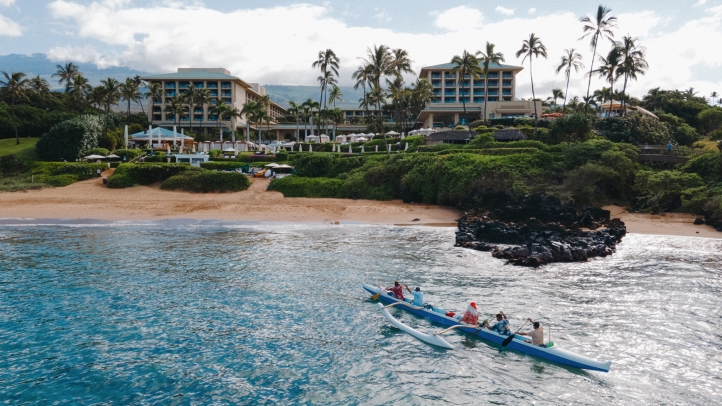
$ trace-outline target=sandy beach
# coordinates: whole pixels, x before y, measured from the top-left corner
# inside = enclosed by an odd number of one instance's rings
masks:
[[[76,183],[66,187],[24,192],[0,193],[0,218],[47,218],[117,220],[154,220],[188,218],[203,220],[309,222],[356,222],[381,224],[443,226],[453,226],[462,213],[454,208],[419,204],[406,204],[400,201],[379,201],[342,199],[286,198],[280,193],[266,190],[270,181],[266,179],[254,179],[251,187],[244,192],[213,194],[202,194],[160,190],[158,186],[141,186],[124,189],[108,189],[102,183],[102,179],[98,178]],[[626,223],[628,232],[632,233],[722,238],[722,234],[709,226],[692,224],[696,216],[687,214],[667,213],[657,215],[630,213],[618,206],[607,206],[613,217],[618,217]]]

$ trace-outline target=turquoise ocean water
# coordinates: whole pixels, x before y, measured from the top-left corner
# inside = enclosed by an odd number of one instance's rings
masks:
[[[536,269],[511,267],[485,253],[453,248],[454,228],[343,225],[177,221],[144,222],[0,220],[0,404],[165,404],[552,404],[716,404],[722,397],[722,240],[659,236],[627,235],[614,256],[585,263],[556,264]],[[561,347],[613,364],[609,374],[569,369],[458,334],[447,336],[455,351],[434,349],[389,325],[360,286],[362,282],[385,285],[396,279],[424,289],[427,302],[449,309],[463,310],[470,299],[477,302],[484,319],[502,308],[511,318],[511,326],[519,326],[527,316],[552,324],[552,340]],[[443,328],[396,309],[392,313],[406,323],[429,333]]]

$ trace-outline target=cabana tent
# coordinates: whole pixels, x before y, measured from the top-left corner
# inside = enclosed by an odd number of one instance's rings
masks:
[[[154,147],[164,147],[168,145],[172,145],[174,141],[174,131],[159,127],[157,127],[152,129],[152,142]],[[144,131],[130,135],[130,141],[139,144],[147,145],[149,141],[148,129]],[[193,138],[188,136],[183,135],[180,133],[175,133],[175,142],[179,145],[182,143],[187,146],[194,142]]]

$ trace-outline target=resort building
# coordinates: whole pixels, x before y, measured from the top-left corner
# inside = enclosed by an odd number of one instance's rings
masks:
[[[460,80],[455,73],[450,73],[455,65],[447,63],[422,68],[419,77],[427,80],[431,83],[435,96],[430,103],[419,115],[417,122],[423,123],[423,127],[453,127],[458,124],[466,124],[474,120],[483,119],[484,107],[486,103],[487,119],[530,116],[534,114],[534,105],[532,101],[521,101],[515,100],[516,76],[524,67],[499,64],[490,64],[488,78],[472,79],[468,74]],[[540,115],[542,111],[542,101],[537,101],[537,111]],[[466,116],[464,116],[464,102],[466,106]]]
[[[249,83],[237,77],[231,76],[228,70],[221,68],[178,68],[178,72],[141,77],[148,83],[159,83],[163,91],[161,97],[151,100],[148,109],[148,119],[156,125],[167,127],[177,125],[181,128],[196,131],[200,129],[205,132],[216,130],[220,127],[226,132],[238,130],[238,134],[245,133],[247,121],[246,116],[236,117],[223,117],[222,123],[212,111],[212,106],[221,100],[232,108],[241,110],[247,101],[259,101],[261,97],[266,95],[264,87],[256,83]],[[193,106],[193,111],[182,117],[177,117],[166,109],[172,98],[186,94],[191,85],[197,89],[208,89],[210,96],[209,103]],[[267,108],[267,114],[275,119],[285,114],[285,109],[275,103],[270,102]]]

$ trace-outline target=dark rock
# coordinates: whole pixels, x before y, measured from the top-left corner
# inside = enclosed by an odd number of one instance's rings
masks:
[[[586,208],[579,214],[573,206],[562,205],[558,199],[541,194],[535,194],[512,204],[500,207],[486,213],[478,214],[466,213],[458,222],[456,246],[491,252],[493,257],[503,259],[514,265],[537,267],[552,262],[575,262],[586,261],[590,258],[611,255],[617,244],[626,234],[626,227],[620,219],[610,219],[609,211],[597,208]],[[597,230],[593,231],[581,231],[579,226]],[[501,248],[493,244],[504,244],[513,246]]]
[[[703,218],[697,217],[694,221],[694,225],[700,225],[705,224],[705,220]]]

